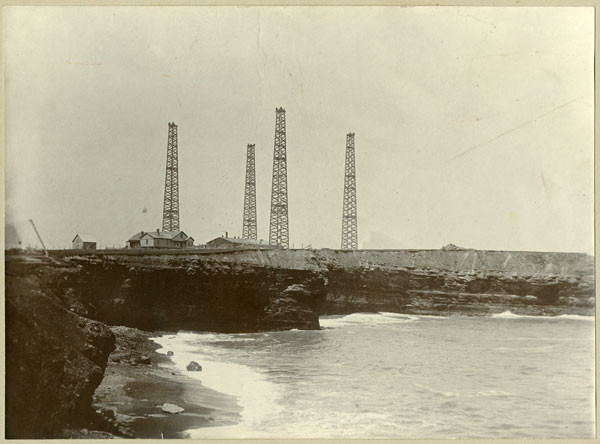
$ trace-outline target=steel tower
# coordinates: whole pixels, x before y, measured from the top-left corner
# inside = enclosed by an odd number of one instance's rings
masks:
[[[276,108],[276,121],[274,143],[273,172],[269,237],[269,244],[281,248],[289,249],[288,205],[287,182],[286,141],[286,131],[285,108]]]
[[[348,133],[346,140],[345,170],[344,183],[343,217],[342,222],[341,250],[354,250],[358,248],[357,219],[356,181],[355,160],[355,154],[354,133]]]
[[[247,144],[246,176],[244,200],[243,225],[242,238],[256,240],[257,238],[257,227],[256,204],[256,188],[255,165],[255,144]]]
[[[178,150],[177,127],[176,123],[169,123],[166,168],[162,230],[165,231],[179,231],[179,200],[178,177]]]

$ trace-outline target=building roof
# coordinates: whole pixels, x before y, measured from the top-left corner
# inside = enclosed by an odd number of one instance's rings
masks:
[[[214,239],[211,239],[213,240],[207,242],[207,244],[213,242],[220,240],[226,241],[235,244],[257,245],[265,245],[260,242],[261,241],[256,240],[239,238],[232,238],[218,237]]]
[[[141,238],[146,232],[140,231],[142,232],[137,233],[129,239],[127,240],[130,241],[140,240]]]
[[[158,231],[142,231],[138,233],[131,237],[128,241],[133,241],[140,240],[142,237],[147,235],[155,239],[173,239],[181,233],[183,233],[184,239],[186,241],[189,237],[186,233],[180,230],[180,231],[171,232],[167,231]]]
[[[83,242],[87,242],[96,243],[94,236],[85,234],[75,234],[77,235],[73,238],[73,242],[79,235],[79,237]]]

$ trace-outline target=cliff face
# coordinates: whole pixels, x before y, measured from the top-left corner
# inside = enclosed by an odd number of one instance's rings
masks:
[[[322,307],[322,314],[341,314],[362,311],[384,311],[414,314],[456,314],[481,315],[509,310],[517,314],[548,315],[569,314],[594,315],[594,266],[592,257],[583,254],[487,251],[466,250],[454,251],[422,251],[387,251],[329,252],[326,256],[328,271],[328,291],[326,300]]]
[[[414,314],[488,314],[509,310],[521,314],[573,314],[594,315],[594,258],[585,254],[462,250],[373,250],[351,251],[327,250],[250,250],[184,254],[139,253],[69,256],[63,258],[70,268],[47,284],[64,303],[82,314],[104,322],[150,330],[163,329],[183,329],[237,332],[293,328],[318,329],[318,314],[343,314],[361,311],[387,311]]]
[[[102,380],[108,357],[114,347],[115,340],[113,335],[103,324],[86,319],[65,309],[58,300],[44,291],[36,274],[13,275],[7,269],[6,290],[6,386],[6,438],[46,438],[56,436],[66,427],[77,427],[87,422],[93,414],[91,407],[92,395]]]
[[[319,329],[318,316],[325,293],[324,279],[321,273],[309,270],[268,267],[247,263],[216,261],[200,256],[171,256],[167,255],[127,256],[88,255],[63,258],[61,267],[41,267],[38,271],[42,286],[71,310],[81,315],[112,325],[122,325],[149,331],[164,330],[183,330],[237,332],[290,329]]]

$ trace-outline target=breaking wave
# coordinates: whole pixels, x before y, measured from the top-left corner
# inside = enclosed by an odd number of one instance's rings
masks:
[[[492,318],[507,319],[537,319],[542,320],[553,319],[551,320],[558,319],[581,320],[592,321],[596,320],[594,316],[585,316],[573,314],[565,314],[553,316],[539,315],[540,316],[528,315],[521,315],[515,314],[510,311],[504,311],[504,312],[496,314],[491,315]]]
[[[419,320],[420,316],[385,312],[380,312],[378,313],[355,313],[343,316],[323,316],[319,318],[320,325],[322,329],[329,329],[353,326],[375,326],[385,324],[393,324],[411,322]]]
[[[259,428],[262,421],[277,410],[278,405],[276,401],[280,395],[277,385],[269,382],[264,374],[248,366],[220,360],[203,351],[203,346],[212,342],[245,342],[253,339],[227,334],[202,334],[187,332],[181,332],[175,335],[150,338],[162,347],[156,351],[162,354],[166,354],[168,350],[173,351],[174,355],[170,357],[176,368],[183,374],[201,381],[203,385],[221,393],[237,397],[239,405],[243,407],[242,416],[242,423],[236,426],[220,427],[221,432],[227,432],[235,434],[244,427]],[[202,367],[202,372],[188,372],[186,367],[192,360],[200,363]],[[191,433],[193,439],[206,433],[214,435],[214,428],[204,428],[195,433]]]

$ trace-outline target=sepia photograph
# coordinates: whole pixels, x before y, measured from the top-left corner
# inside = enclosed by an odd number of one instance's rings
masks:
[[[9,439],[376,439],[591,439],[596,437],[594,168],[595,84],[595,11],[594,7],[427,6],[15,6],[2,7],[5,142],[4,297],[4,438]]]

